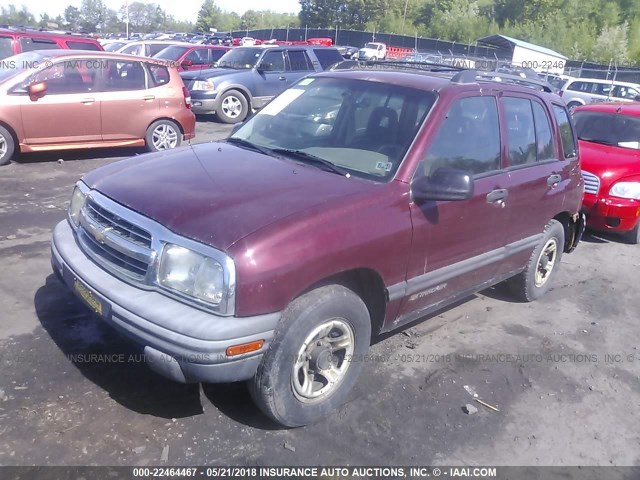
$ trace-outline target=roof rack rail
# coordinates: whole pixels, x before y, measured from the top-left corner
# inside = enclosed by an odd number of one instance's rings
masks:
[[[335,64],[330,70],[338,70],[357,69],[386,70],[393,69],[414,71],[435,72],[433,73],[444,72],[461,72],[464,68],[450,65],[427,62],[409,62],[399,61],[377,60],[354,60],[344,60]]]
[[[552,93],[553,91],[549,83],[541,79],[534,79],[513,74],[496,72],[492,72],[473,70],[464,70],[453,76],[451,83],[464,84],[477,83],[478,80],[489,80],[532,87],[537,87],[548,93]]]

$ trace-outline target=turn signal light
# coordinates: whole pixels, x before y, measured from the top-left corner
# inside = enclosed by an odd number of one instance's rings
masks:
[[[248,353],[255,351],[260,350],[264,344],[264,340],[260,340],[242,344],[233,346],[226,348],[226,355],[230,357]]]

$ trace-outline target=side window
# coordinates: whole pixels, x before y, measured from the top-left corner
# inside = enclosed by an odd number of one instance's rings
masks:
[[[309,59],[306,52],[301,50],[288,51],[289,65],[291,71],[305,71],[314,70]]]
[[[84,93],[92,91],[94,86],[95,76],[89,73],[96,72],[95,68],[86,71],[85,76],[81,72],[82,61],[78,60],[73,61],[59,62],[37,73],[31,82],[46,82],[48,87],[47,91],[47,95]]]
[[[264,56],[260,64],[267,66],[267,70],[270,71],[280,72],[285,71],[285,66],[283,54],[283,51],[268,51]]]
[[[96,44],[88,42],[81,42],[67,41],[66,44],[69,49],[79,50],[94,51],[100,51],[99,47]]]
[[[334,48],[320,48],[312,50],[314,53],[319,63],[322,68],[322,70],[326,70],[333,65],[344,60],[338,50]]]
[[[209,63],[208,57],[208,53],[206,49],[196,49],[189,53],[185,58],[185,60],[190,60],[193,65],[205,65]]]
[[[169,71],[167,67],[163,65],[153,64],[147,64],[148,69],[150,73],[151,78],[151,82],[153,86],[160,86],[166,84],[170,81],[170,75]]]
[[[587,91],[587,84],[584,82],[578,81],[574,81],[568,85],[567,90],[574,91],[583,91],[583,92]]]
[[[480,175],[500,169],[500,153],[501,147],[497,105],[495,97],[484,96],[462,98],[453,103],[445,119],[439,128],[423,162],[422,171],[417,173],[429,176],[440,168],[457,168],[476,175]]]
[[[638,91],[633,88],[626,86],[620,85],[614,86],[613,95],[614,97],[626,99],[636,100],[640,94]]]
[[[152,57],[168,46],[167,44],[148,44],[146,47],[146,56]]]
[[[131,61],[109,60],[105,69],[106,77],[104,81],[105,87],[105,91],[111,92],[116,91],[141,90],[146,89],[146,77],[144,68],[141,62]]]
[[[557,159],[554,146],[551,125],[545,109],[537,102],[532,102],[535,124],[537,151],[537,160],[542,161],[552,159]]]
[[[522,98],[509,97],[505,97],[503,101],[505,112],[508,132],[509,162],[510,166],[524,165],[536,162],[536,147],[535,126],[533,117],[533,113],[530,100]]]
[[[553,104],[554,113],[560,132],[563,149],[563,157],[564,159],[576,157],[577,151],[574,133],[568,114],[565,107]]]
[[[210,52],[211,60],[211,64],[212,64],[218,61],[226,52],[225,50],[219,49],[210,49],[209,52]]]
[[[21,48],[22,52],[26,52],[36,50],[55,49],[59,49],[60,47],[56,42],[48,39],[38,38],[25,37],[21,37],[20,40]]]

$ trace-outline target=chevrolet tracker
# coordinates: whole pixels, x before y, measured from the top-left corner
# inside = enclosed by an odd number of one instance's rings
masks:
[[[108,165],[86,175],[74,188],[67,219],[54,229],[51,262],[59,277],[98,315],[143,347],[150,368],[178,382],[249,382],[251,395],[259,407],[274,420],[290,427],[314,422],[344,402],[360,374],[373,335],[393,330],[504,280],[522,301],[533,301],[549,290],[563,254],[576,248],[585,225],[580,213],[583,185],[574,130],[562,98],[549,93],[545,83],[516,76],[466,71],[445,74],[435,65],[427,72],[352,70],[324,72],[300,80],[239,127],[225,141],[148,154]]]

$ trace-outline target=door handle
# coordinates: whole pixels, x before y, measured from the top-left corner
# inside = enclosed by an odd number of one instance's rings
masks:
[[[155,96],[153,95],[143,96],[143,100],[147,102],[155,100]]]
[[[486,199],[487,203],[494,204],[499,206],[504,207],[504,201],[508,195],[508,190],[504,189],[496,189],[487,194]]]
[[[559,184],[562,179],[561,175],[557,174],[553,174],[548,177],[547,181],[547,185],[550,187],[554,188]]]
[[[95,103],[95,99],[92,98],[82,99],[81,102],[82,104],[89,105]]]
[[[285,81],[286,79],[286,77],[282,76],[280,76],[279,79],[281,81]]]

